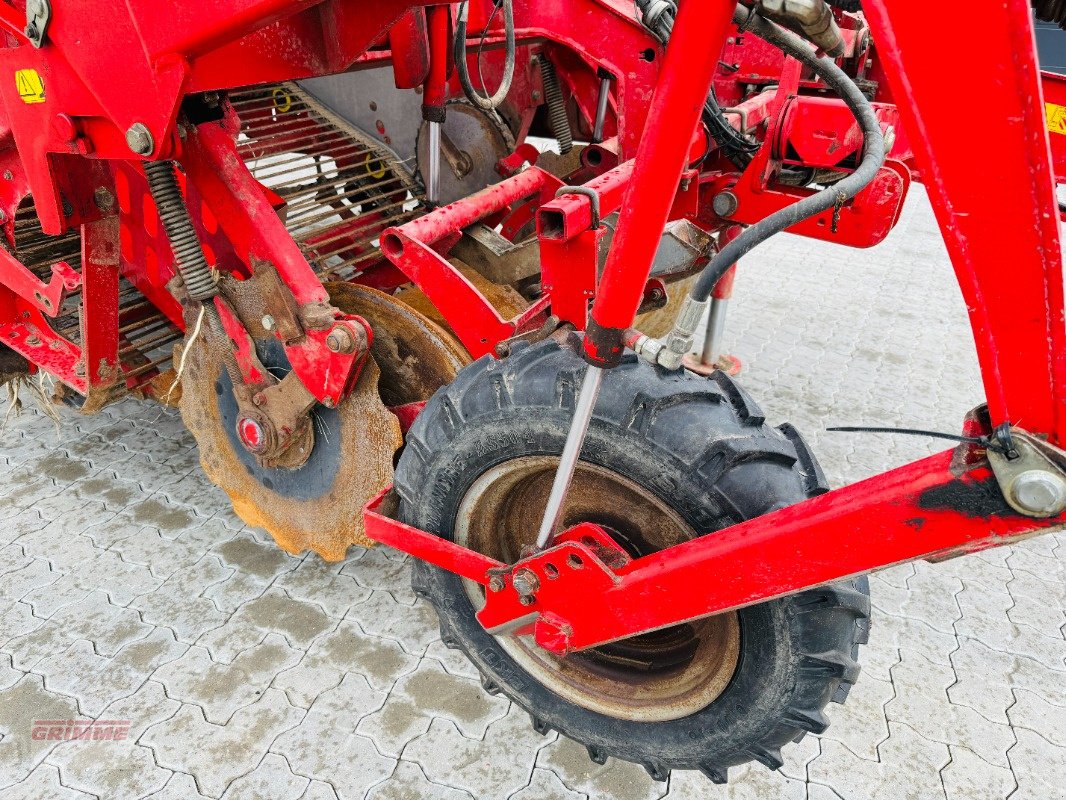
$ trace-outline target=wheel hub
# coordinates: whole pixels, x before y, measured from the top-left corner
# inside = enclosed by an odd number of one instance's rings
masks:
[[[537,647],[531,636],[500,637],[501,646],[542,684],[584,708],[621,719],[652,722],[681,718],[705,708],[724,691],[737,667],[741,643],[737,614],[730,613],[633,637],[562,658]],[[461,502],[455,525],[456,542],[508,563],[515,563],[535,538],[537,521],[542,513],[559,458],[547,456],[531,456],[509,461],[488,470],[471,486]],[[695,532],[668,506],[644,488],[607,469],[579,462],[564,510],[562,527],[567,528],[584,521],[598,524],[635,559],[695,537]],[[483,587],[467,581],[464,588],[476,609],[484,604]],[[517,588],[520,575],[513,577]]]

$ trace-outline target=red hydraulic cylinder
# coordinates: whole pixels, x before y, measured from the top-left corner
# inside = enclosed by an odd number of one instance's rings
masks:
[[[448,64],[450,9],[445,5],[434,5],[425,8],[430,49],[430,59],[429,72],[423,87],[423,117],[431,121],[442,122],[446,98],[446,91]]]
[[[681,3],[650,108],[647,126],[635,157],[634,170],[593,308],[584,347],[586,360],[597,367],[612,367],[621,359],[623,332],[633,324],[689,152],[692,138],[710,88],[736,4],[733,0],[695,0]]]

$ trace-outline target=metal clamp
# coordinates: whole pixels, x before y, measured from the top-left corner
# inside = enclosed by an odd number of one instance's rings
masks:
[[[586,186],[562,186],[556,191],[555,198],[565,195],[579,195],[587,197],[590,203],[591,221],[591,229],[597,229],[602,226],[600,197],[597,191]]]
[[[49,0],[27,0],[26,7],[27,24],[25,30],[26,37],[35,48],[41,48],[51,17],[51,8]]]

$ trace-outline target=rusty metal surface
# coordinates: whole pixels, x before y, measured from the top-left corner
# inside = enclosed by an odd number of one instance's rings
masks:
[[[381,372],[378,390],[386,406],[400,406],[427,400],[437,389],[453,380],[458,370],[470,362],[470,357],[452,336],[429,318],[397,298],[366,286],[340,282],[325,283],[332,303],[344,313],[358,315],[367,320],[373,332],[371,354]]]
[[[248,524],[266,529],[286,552],[297,553],[310,549],[331,561],[343,559],[349,545],[371,546],[362,529],[361,506],[391,482],[393,455],[402,443],[400,424],[388,408],[426,400],[441,386],[453,380],[457,372],[470,358],[440,327],[395,298],[368,287],[344,283],[326,283],[332,303],[342,312],[362,316],[369,322],[374,333],[371,355],[352,395],[336,409],[336,423],[316,420],[315,448],[326,448],[336,469],[328,486],[321,484],[322,474],[312,475],[307,492],[287,490],[285,481],[272,479],[272,474],[285,474],[285,469],[261,472],[249,469],[226,425],[218,388],[224,385],[222,364],[203,341],[192,342],[182,378],[180,407],[184,421],[199,443],[202,467],[209,478],[227,492],[238,515]]]
[[[618,718],[648,722],[682,718],[709,705],[725,688],[735,672],[739,656],[740,632],[736,613],[730,613],[629,638],[579,654],[559,657],[535,645],[531,636],[512,636],[499,639],[509,654],[546,686],[586,708]],[[537,530],[528,524],[544,509],[558,463],[557,457],[530,456],[509,461],[481,475],[461,502],[455,526],[455,541],[500,562],[513,563],[532,545]],[[579,464],[564,507],[562,528],[588,521],[599,525],[632,557],[655,552],[693,538],[694,532],[672,509],[638,485],[614,472],[583,462]],[[466,580],[467,593],[476,609],[484,604],[484,587]]]
[[[199,445],[201,465],[209,479],[228,493],[235,511],[246,524],[267,530],[283,550],[295,554],[311,549],[329,561],[342,560],[351,544],[370,546],[362,531],[361,506],[391,482],[393,455],[403,441],[398,422],[381,401],[378,391],[379,369],[369,358],[354,392],[336,409],[338,425],[332,436],[317,436],[316,447],[330,448],[338,455],[331,484],[313,497],[301,497],[276,491],[257,478],[241,458],[234,440],[225,428],[217,388],[223,369],[220,359],[214,356],[204,341],[198,340],[188,345],[180,406],[182,418]]]

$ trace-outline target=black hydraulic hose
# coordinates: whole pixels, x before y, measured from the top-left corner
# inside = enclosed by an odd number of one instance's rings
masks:
[[[809,66],[822,78],[827,85],[838,93],[854,114],[864,135],[864,153],[858,168],[851,174],[827,188],[773,214],[748,228],[739,236],[720,250],[699,276],[691,291],[691,299],[704,303],[716,285],[732,265],[758,245],[775,235],[800,222],[842,204],[856,195],[873,180],[884,163],[886,157],[884,135],[870,103],[851,79],[829,57],[818,57],[815,52],[803,39],[756,15],[739,4],[733,17],[735,23]]]
[[[454,46],[454,60],[460,83],[466,96],[473,104],[486,111],[493,111],[503,102],[511,87],[515,68],[516,52],[516,43],[513,4],[513,0],[502,0],[505,31],[505,62],[503,76],[499,87],[491,96],[483,95],[475,89],[471,81],[467,61],[467,36],[468,2],[461,3],[456,23]]]

